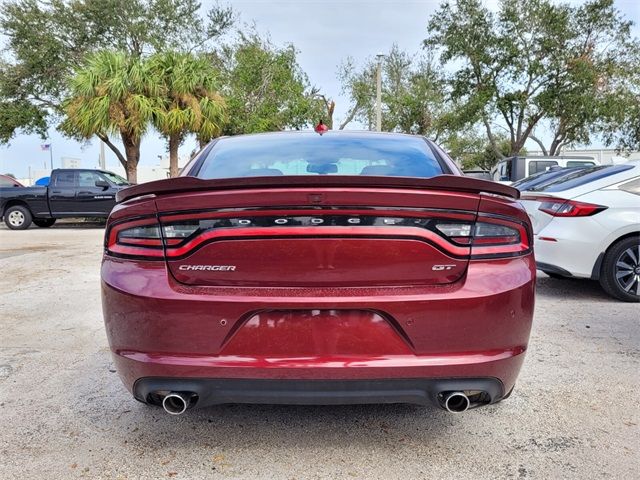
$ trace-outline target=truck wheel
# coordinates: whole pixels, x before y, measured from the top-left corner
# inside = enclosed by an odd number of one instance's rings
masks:
[[[28,208],[20,205],[16,205],[10,207],[5,210],[4,215],[5,222],[8,228],[14,230],[22,230],[26,229],[31,225],[32,221],[32,217],[31,213]]]
[[[33,223],[39,227],[43,228],[47,228],[50,227],[55,224],[56,220],[55,218],[33,218]]]
[[[602,267],[600,278],[600,283],[603,289],[610,295],[620,300],[630,302],[640,302],[640,236],[633,235],[618,242],[608,249],[604,257]]]

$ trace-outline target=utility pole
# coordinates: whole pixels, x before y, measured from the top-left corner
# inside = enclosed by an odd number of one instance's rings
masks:
[[[378,61],[377,65],[376,76],[376,131],[381,132],[381,87],[382,65],[382,60],[384,57],[384,53],[377,53],[376,57]]]
[[[106,170],[105,153],[104,142],[100,140],[100,152],[99,165],[101,170]]]

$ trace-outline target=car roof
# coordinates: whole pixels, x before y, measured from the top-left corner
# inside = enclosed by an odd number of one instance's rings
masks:
[[[605,168],[612,168],[628,166],[632,168],[621,169],[616,173],[600,178],[595,179],[587,183],[579,185],[575,187],[564,190],[554,191],[543,190],[543,191],[530,190],[526,193],[537,195],[546,195],[563,198],[574,198],[590,192],[602,189],[634,178],[640,176],[640,161],[630,161],[621,164],[599,165],[596,167]],[[523,190],[523,195],[526,195]]]
[[[363,130],[328,130],[321,135],[324,136],[338,136],[356,139],[363,139],[375,137],[386,138],[392,137],[403,138],[427,138],[420,135],[392,132],[379,132]],[[227,139],[232,139],[240,141],[253,138],[260,137],[288,138],[311,137],[315,137],[321,134],[311,130],[293,130],[289,131],[265,132],[220,137],[220,140]]]
[[[17,184],[22,186],[21,182],[20,182],[15,178],[8,175],[2,174],[0,174],[0,177],[7,179],[13,183]]]

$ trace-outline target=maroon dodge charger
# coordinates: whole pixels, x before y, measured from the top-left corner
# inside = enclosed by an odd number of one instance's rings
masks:
[[[519,191],[507,186],[462,176],[455,164],[438,146],[421,136],[331,131],[321,135],[311,132],[286,132],[221,138],[208,145],[185,168],[181,177],[138,185],[121,191],[107,224],[102,272],[103,311],[109,342],[120,377],[138,401],[163,406],[168,413],[179,414],[190,408],[225,403],[341,404],[350,403],[431,403],[453,412],[497,402],[511,394],[527,348],[534,306],[535,272],[530,221],[517,200]]]

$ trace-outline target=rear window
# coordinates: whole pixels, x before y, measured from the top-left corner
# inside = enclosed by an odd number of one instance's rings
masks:
[[[587,166],[591,166],[595,165],[595,163],[591,161],[567,161],[567,167]]]
[[[558,162],[554,161],[531,161],[529,165],[529,174],[534,174],[539,172],[543,172],[552,167],[558,165]]]
[[[619,189],[636,195],[640,195],[640,178],[639,178],[628,182],[627,182],[619,186]]]
[[[420,177],[427,178],[450,172],[442,166],[427,142],[422,138],[385,135],[376,136],[324,135],[290,134],[292,135],[263,135],[231,137],[219,140],[207,154],[196,176],[205,179],[292,175],[362,175]]]
[[[71,171],[63,171],[56,174],[55,179],[55,186],[60,187],[75,187],[75,172]]]
[[[588,168],[580,169],[569,175],[560,178],[552,182],[543,184],[536,187],[530,188],[530,191],[536,191],[555,192],[567,190],[619,173],[632,169],[633,165],[600,165]]]

